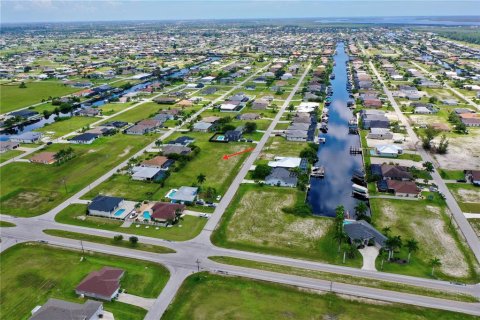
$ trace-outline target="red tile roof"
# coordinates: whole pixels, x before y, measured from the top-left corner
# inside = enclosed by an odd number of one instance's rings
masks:
[[[159,220],[165,220],[174,219],[175,217],[175,213],[177,209],[183,212],[184,208],[185,210],[185,205],[173,203],[157,202],[152,208],[152,213],[151,217],[154,219]]]
[[[86,278],[85,277],[82,281],[76,288],[77,291],[94,294],[99,296],[110,297],[119,289],[120,285],[120,280],[124,273],[124,270],[116,268],[105,267],[100,270],[91,272]]]

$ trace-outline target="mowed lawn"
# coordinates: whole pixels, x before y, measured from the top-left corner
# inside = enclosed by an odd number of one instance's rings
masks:
[[[298,157],[301,151],[308,146],[307,143],[301,142],[296,142],[288,141],[283,137],[270,137],[267,142],[260,155],[259,159],[265,159],[272,160],[275,156],[294,157]]]
[[[121,287],[125,289],[131,294],[149,298],[155,298],[159,295],[169,278],[169,271],[161,265],[137,260],[88,252],[84,254],[85,259],[81,262],[82,253],[33,243],[18,244],[1,253],[0,307],[2,311],[1,319],[27,319],[31,316],[30,312],[35,306],[44,304],[49,298],[56,298],[78,303],[83,303],[87,300],[80,298],[75,294],[74,290],[81,280],[91,272],[100,269],[105,266],[121,268],[127,272],[121,281]],[[113,313],[116,319],[137,320],[143,319],[146,313],[144,309],[115,301],[116,302],[104,302],[104,308]]]
[[[13,149],[15,150],[10,150],[3,153],[0,153],[0,163],[2,163],[15,157],[20,155],[24,153],[23,151],[17,150]]]
[[[34,130],[36,131],[45,133],[48,132],[55,132],[49,136],[53,138],[57,138],[78,130],[91,124],[102,119],[95,117],[91,117],[75,116],[68,119],[54,122],[50,124],[48,124],[41,128]]]
[[[74,150],[76,157],[60,165],[49,165],[20,162],[11,163],[0,168],[1,179],[0,183],[1,191],[1,211],[5,214],[12,214],[20,216],[35,216],[46,212],[77,192],[118,164],[123,161],[155,139],[155,136],[137,136],[118,134],[114,136],[99,138],[90,145],[76,145],[54,144],[49,146],[44,150],[55,152],[61,149],[71,146]]]
[[[464,320],[475,319],[475,317],[463,314],[391,303],[381,303],[371,300],[342,297],[328,293],[317,293],[301,290],[294,287],[236,277],[225,277],[206,273],[194,274],[186,279],[176,297],[163,316],[161,320],[203,320],[244,319],[268,320],[273,319],[286,319],[307,320],[314,319],[345,320],[365,320],[378,319],[401,320],[419,319],[430,320]]]
[[[241,185],[234,199],[223,216],[220,226],[215,232],[212,238],[215,244],[225,247],[271,254],[282,255],[331,263],[342,264],[343,254],[338,252],[338,245],[332,236],[334,219],[310,215],[302,216],[283,212],[283,208],[292,206],[296,203],[302,203],[306,194],[296,189],[245,184]],[[361,258],[358,251],[354,259],[347,259],[346,265],[361,267]]]
[[[165,105],[160,105],[154,102],[148,102],[137,106],[105,121],[105,122],[116,121],[123,121],[131,123],[134,123],[144,119],[152,117],[161,110],[167,109],[169,107]],[[125,109],[132,106],[127,106],[121,109]],[[107,107],[106,111],[107,110],[112,109]],[[135,106],[135,103],[131,104]]]
[[[415,202],[402,200],[378,199],[371,199],[370,203],[373,216],[373,223],[380,230],[385,227],[390,227],[390,235],[400,235],[404,243],[409,239],[415,239],[418,243],[419,250],[413,253],[409,264],[384,263],[384,271],[423,277],[431,277],[431,268],[428,261],[436,256],[441,260],[442,266],[436,270],[435,276],[444,279],[454,279],[467,282],[478,282],[479,278],[477,271],[478,267],[468,247],[460,237],[455,229],[450,226],[448,210],[441,199],[431,200],[420,200]],[[405,246],[395,253],[395,257],[407,260],[408,252]],[[381,258],[377,258],[377,269],[380,269]]]
[[[46,100],[50,97],[58,97],[79,91],[79,89],[63,85],[60,81],[37,81],[35,82],[26,82],[26,88],[19,88],[20,83],[8,84],[4,84],[0,85],[0,104],[1,106],[0,113],[6,113],[20,108],[27,107],[33,104],[40,103],[44,99]]]
[[[107,230],[115,232],[133,234],[143,236],[159,238],[175,241],[184,241],[192,239],[200,233],[204,226],[207,220],[201,217],[185,215],[179,223],[171,227],[160,227],[148,226],[133,224],[128,228],[121,228],[122,221],[117,220],[91,216],[86,215],[87,206],[82,204],[72,204],[56,215],[55,220],[60,223]]]

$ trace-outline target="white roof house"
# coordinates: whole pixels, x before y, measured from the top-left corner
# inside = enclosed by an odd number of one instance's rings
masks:
[[[398,154],[402,154],[403,153],[403,149],[401,146],[390,144],[386,144],[388,145],[380,145],[376,147],[376,150],[378,155],[387,156],[398,156]]]
[[[299,167],[302,160],[301,158],[295,157],[276,157],[275,156],[274,161],[270,161],[267,165],[274,168],[278,167],[287,168],[295,168]]]
[[[132,178],[134,180],[151,180],[155,178],[161,170],[162,169],[150,167],[138,167],[140,166],[132,168],[132,173],[133,171]]]
[[[314,111],[319,105],[319,103],[315,102],[301,102],[299,106],[297,107],[297,111],[303,113],[310,113]]]
[[[220,109],[226,111],[234,111],[238,106],[234,104],[226,103],[225,104],[221,104]]]

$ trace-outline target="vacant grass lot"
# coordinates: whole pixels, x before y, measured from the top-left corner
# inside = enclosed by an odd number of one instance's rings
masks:
[[[260,155],[260,159],[268,159],[268,160],[272,159],[276,156],[298,157],[301,151],[306,147],[308,143],[287,141],[284,137],[270,137]]]
[[[174,253],[175,251],[171,249],[165,247],[154,245],[149,244],[139,243],[134,244],[130,243],[128,239],[122,240],[115,240],[111,238],[86,234],[53,229],[48,229],[43,232],[49,235],[66,238],[80,240],[109,245],[123,247],[129,249],[133,249],[163,254],[166,253]]]
[[[2,213],[23,216],[32,216],[41,214],[49,210],[80,190],[115,166],[129,157],[150,142],[154,140],[154,136],[134,136],[118,134],[111,137],[100,138],[90,145],[70,145],[74,150],[76,157],[60,165],[48,165],[19,162],[11,163],[0,168],[1,179],[0,184],[1,194],[0,192],[1,209]],[[47,147],[46,151],[57,151],[68,146],[60,144],[54,144]]]
[[[1,106],[0,113],[5,113],[34,104],[39,103],[44,99],[46,100],[50,97],[57,97],[80,91],[79,89],[66,86],[57,81],[37,81],[35,82],[26,82],[27,88],[19,88],[20,83],[16,82],[12,84],[2,84],[0,87],[0,104]]]
[[[56,215],[55,220],[60,223],[75,225],[93,228],[103,229],[111,231],[158,238],[176,241],[185,241],[193,238],[199,234],[206,222],[207,219],[193,216],[184,216],[181,222],[172,227],[159,227],[158,230],[151,226],[147,229],[143,224],[136,228],[136,224],[132,224],[129,228],[121,228],[122,221],[104,218],[100,217],[86,216],[86,205],[78,204],[72,204]]]
[[[472,184],[464,183],[460,183],[458,184],[447,184],[447,186],[454,196],[463,212],[474,213],[480,213],[480,187],[477,187]]]
[[[162,318],[163,320],[178,319],[198,320],[235,319],[324,319],[359,320],[382,319],[398,320],[415,319],[448,320],[461,320],[475,319],[475,317],[457,313],[375,301],[371,300],[342,297],[332,294],[302,291],[294,287],[245,279],[237,277],[226,277],[205,273],[199,273],[191,276],[185,280],[176,298],[169,307]]]
[[[414,239],[418,241],[419,251],[412,254],[411,263],[402,265],[394,263],[384,263],[384,271],[424,277],[431,277],[431,270],[429,263],[430,258],[438,257],[443,265],[436,271],[435,276],[440,278],[453,279],[468,282],[478,282],[478,266],[474,261],[471,253],[465,243],[460,240],[456,231],[450,226],[446,208],[441,200],[421,200],[412,205],[411,201],[383,199],[371,199],[370,203],[373,215],[373,222],[380,230],[385,227],[391,227],[390,235],[400,235],[404,243],[409,239]],[[403,248],[394,255],[399,258],[406,259],[408,255],[407,249]],[[377,269],[380,270],[381,259],[377,258]]]
[[[129,106],[130,106],[136,103],[135,102],[132,102],[128,103],[109,103],[99,107],[102,111],[102,114],[107,116],[110,115],[114,114],[122,110],[123,110]]]
[[[106,122],[115,121],[123,121],[131,123],[134,123],[144,119],[149,118],[153,116],[161,110],[167,109],[168,107],[164,105],[160,105],[154,102],[147,102],[136,107],[121,114],[106,120]]]
[[[465,177],[463,170],[449,170],[441,169],[440,168],[439,173],[443,179],[448,180],[453,180],[464,179]]]
[[[342,264],[342,254],[337,252],[338,246],[332,235],[333,219],[329,218],[313,216],[300,216],[284,213],[281,208],[292,206],[297,202],[303,202],[306,193],[294,189],[253,185],[241,185],[233,201],[222,218],[220,226],[215,232],[212,239],[217,245],[236,249],[296,257],[333,263]],[[358,252],[355,259],[347,259],[347,264],[351,266],[361,266],[361,258]]]
[[[81,252],[60,249],[33,243],[15,245],[0,254],[1,260],[0,304],[3,319],[29,319],[31,310],[37,305],[42,305],[50,298],[57,298],[79,303],[83,303],[86,299],[81,299],[75,294],[74,290],[81,280],[91,272],[106,266],[122,268],[126,273],[121,281],[122,287],[132,294],[150,298],[157,297],[165,285],[169,277],[169,273],[166,268],[158,264],[113,256],[98,254],[89,252],[84,255],[85,259],[81,261]],[[139,320],[144,318],[146,311],[140,308],[115,301],[116,302],[104,302],[104,308],[113,313],[116,319]]]
[[[46,132],[55,132],[51,137],[53,138],[57,138],[78,130],[91,124],[102,119],[95,117],[89,117],[75,116],[65,120],[58,121],[48,124],[41,128],[34,130],[36,131],[45,133]]]

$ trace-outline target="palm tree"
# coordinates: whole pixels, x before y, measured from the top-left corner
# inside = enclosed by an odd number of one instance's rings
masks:
[[[436,257],[435,257],[431,259],[430,258],[429,264],[432,268],[431,275],[434,276],[434,271],[436,267],[440,267],[442,264],[440,259]]]
[[[388,260],[391,261],[389,260],[393,259],[394,253],[395,250],[401,248],[402,244],[402,241],[400,236],[391,236],[393,237],[388,237],[385,243],[386,246],[389,251],[389,256]]]
[[[334,238],[338,243],[338,252],[340,252],[341,247],[342,243],[347,242],[348,238],[346,234],[343,231],[339,232],[335,232],[334,237]]]
[[[343,232],[343,223],[345,214],[345,210],[343,205],[339,205],[341,206],[337,206],[335,210],[336,217],[335,218],[335,223],[337,232]]]
[[[379,257],[382,259],[381,264],[381,270],[383,270],[383,269],[385,258],[388,258],[389,252],[389,251],[383,248],[382,248],[379,253]]]
[[[201,173],[201,175],[200,173],[197,177],[197,181],[199,184],[203,184],[206,180],[206,176],[205,175]]]
[[[408,256],[407,261],[409,264],[411,256],[412,253],[417,251],[418,249],[418,242],[414,239],[410,239],[406,241],[406,246],[408,250]]]
[[[350,244],[346,243],[345,243],[341,245],[341,249],[343,252],[343,261],[344,265],[346,261],[346,257],[348,250],[349,252],[350,246]]]
[[[387,226],[383,228],[382,229],[382,233],[386,236],[388,237],[389,233],[391,230],[392,229],[388,226]]]
[[[354,208],[357,215],[358,216],[365,215],[367,212],[368,211],[368,207],[364,201],[360,201]]]

